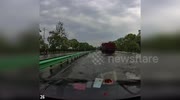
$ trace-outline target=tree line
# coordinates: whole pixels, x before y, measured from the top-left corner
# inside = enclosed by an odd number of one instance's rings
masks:
[[[118,51],[134,52],[136,52],[140,53],[141,49],[141,32],[139,29],[139,33],[137,35],[132,33],[129,34],[122,38],[120,38],[113,42],[117,45],[116,46]]]
[[[43,38],[39,33],[40,48],[40,52],[44,51],[48,51],[47,50],[51,52],[56,51],[83,51],[92,50],[96,49],[96,48],[86,42],[80,42],[76,39],[68,39],[67,36],[67,32],[66,32],[62,22],[59,21],[56,26],[56,29],[52,31],[49,32],[49,37],[47,38],[48,44],[45,43]]]

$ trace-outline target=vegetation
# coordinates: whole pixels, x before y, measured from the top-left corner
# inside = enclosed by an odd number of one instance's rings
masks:
[[[48,48],[48,44],[45,43],[41,35],[39,33],[39,40],[40,52],[46,51]]]
[[[55,31],[51,31],[49,32],[50,36],[49,38],[48,36],[48,40],[49,44],[51,50],[62,49],[67,49],[67,43],[66,45],[67,39],[65,29],[64,30],[63,23],[62,22],[58,22],[58,24],[56,26],[56,30]]]
[[[123,38],[120,38],[113,42],[116,44],[117,50],[121,51],[134,52],[138,52],[139,53],[141,49],[141,35],[140,30],[138,34],[138,35],[133,34],[131,33],[127,35]]]
[[[48,44],[45,43],[41,36],[41,34],[39,39],[40,41],[40,50],[44,51],[47,50],[52,52],[57,51],[83,51],[92,50],[96,49],[96,48],[89,44],[85,42],[80,42],[76,39],[68,39],[67,37],[67,33],[64,28],[63,23],[59,21],[56,26],[56,29],[52,31],[49,32],[50,36],[47,38],[48,42]],[[139,33],[136,35],[131,33],[122,38],[120,38],[113,42],[116,44],[117,50],[121,51],[134,52],[140,52],[141,42],[141,34],[139,30]]]
[[[47,45],[42,38],[41,34],[39,38],[40,44],[40,48],[41,52],[47,50],[52,51],[50,52],[59,51],[80,51],[93,50],[96,48],[92,46],[85,42],[79,42],[79,41],[75,39],[70,39],[70,41],[67,37],[67,33],[64,28],[63,23],[59,21],[56,26],[56,29],[52,31],[49,32],[50,36],[47,38],[49,45],[48,47],[48,43]]]
[[[142,40],[143,45],[141,46],[144,48],[141,48],[145,51],[156,51],[160,52],[158,51],[163,52],[179,52],[180,50],[180,34],[179,34],[180,32],[173,32],[170,34],[171,33],[166,33],[162,32],[164,33],[157,33],[157,35],[149,37],[146,38]]]

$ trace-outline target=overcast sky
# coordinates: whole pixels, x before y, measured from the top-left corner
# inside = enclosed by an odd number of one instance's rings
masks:
[[[133,33],[137,34],[139,29],[140,29],[140,0],[40,0],[40,24],[41,30],[44,26],[47,30],[46,37],[48,36],[48,31],[56,29],[55,28],[56,24],[59,20],[63,22],[66,30],[68,33],[68,38],[75,38],[79,41],[83,42],[87,42],[91,44],[91,45],[98,46],[103,42],[113,41],[119,38],[124,36],[129,33]]]
[[[18,41],[19,35],[20,37],[22,33],[19,32],[22,31],[28,28],[32,28],[32,23],[34,28],[35,27],[39,25],[34,26],[34,23],[38,23],[39,19],[39,1],[37,0],[0,0],[0,31],[3,31],[3,33],[0,32],[0,37],[6,37],[8,42],[15,43],[15,41]]]
[[[59,20],[63,22],[65,26],[65,28],[68,33],[68,38],[75,38],[82,42],[87,42],[95,46],[97,46],[104,42],[115,40],[126,35],[131,32],[137,34],[138,29],[142,26],[142,35],[155,34],[160,31],[169,31],[171,34],[171,31],[178,30],[180,25],[180,8],[179,3],[180,5],[180,0],[140,0],[123,0],[43,0],[37,1],[39,0],[0,0],[0,29],[3,28],[10,29],[13,27],[23,27],[31,23],[40,21],[40,26],[41,30],[44,26],[47,30],[46,37],[48,36],[48,31],[54,30],[56,24]],[[140,12],[140,7],[141,9],[141,15]]]
[[[163,32],[163,34],[171,34],[175,31],[180,31],[180,12],[180,0],[141,0],[141,12],[142,16],[141,18],[142,24],[141,22],[142,30],[142,36],[145,37],[145,36],[147,37],[155,35],[159,32]]]
[[[0,28],[9,28],[7,29],[16,28],[20,28],[33,23],[38,21],[39,19],[39,1],[37,0],[0,0]]]

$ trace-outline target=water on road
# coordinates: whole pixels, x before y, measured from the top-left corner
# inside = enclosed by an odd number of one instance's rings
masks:
[[[140,67],[138,63],[133,63],[119,60],[121,56],[122,57],[127,57],[134,56],[134,58],[137,54],[121,52],[115,52],[115,54],[111,55],[102,54],[100,51],[98,51],[89,54],[75,61],[69,65],[65,71],[61,71],[58,73],[53,77],[51,77],[56,79],[61,78],[65,78],[82,79],[93,80],[98,77],[105,78],[109,78],[117,80],[136,79],[140,79]]]

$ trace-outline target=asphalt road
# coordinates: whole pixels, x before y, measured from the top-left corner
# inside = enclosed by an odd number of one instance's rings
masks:
[[[136,79],[140,79],[140,68],[139,63],[134,63],[127,61],[127,57],[134,57],[138,54],[131,53],[119,52],[115,52],[115,54],[111,55],[102,54],[100,51],[98,51],[89,54],[75,61],[66,67],[67,69],[58,73],[53,77],[51,77],[56,79],[61,78],[65,78],[82,79],[93,80],[98,77],[103,78],[109,78],[117,80]],[[125,61],[121,59],[126,58],[126,61]],[[122,60],[117,60],[120,59]]]

